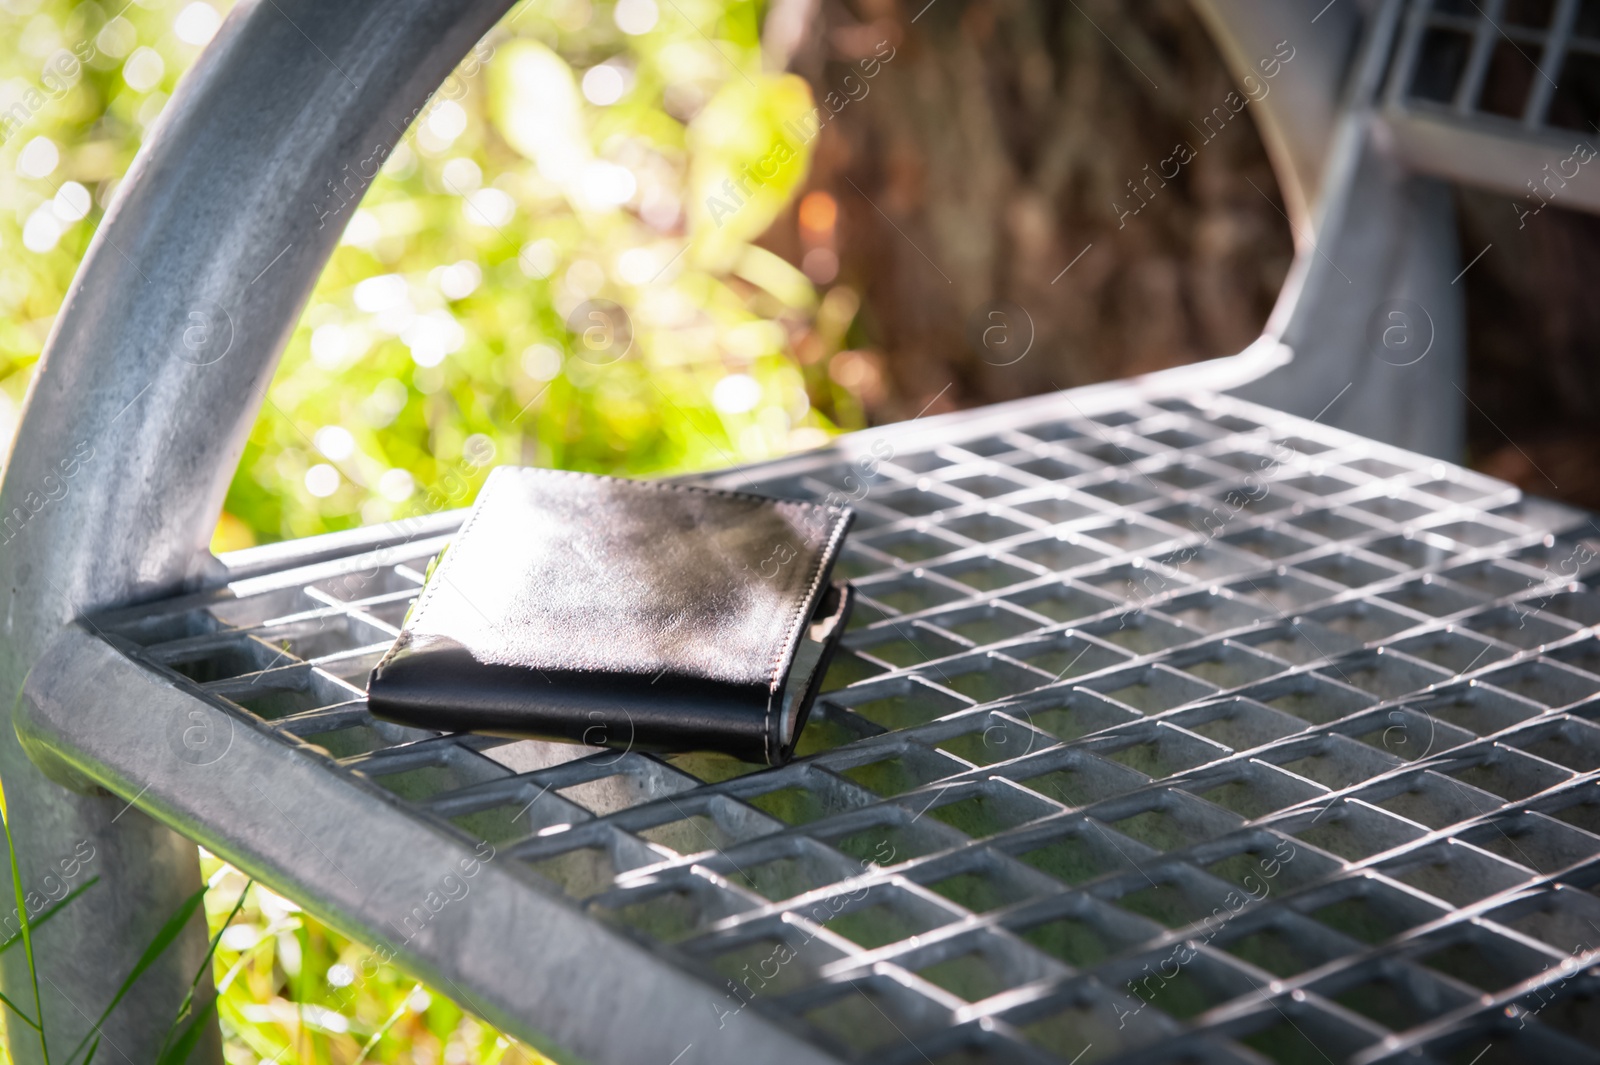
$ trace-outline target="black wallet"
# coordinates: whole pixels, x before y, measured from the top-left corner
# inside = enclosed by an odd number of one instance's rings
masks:
[[[851,588],[829,578],[853,513],[842,508],[665,482],[636,481],[542,469],[503,467],[490,474],[459,534],[433,567],[393,646],[370,674],[367,705],[379,717],[432,730],[481,732],[650,751],[717,750],[756,763],[781,764],[790,756],[851,610]]]

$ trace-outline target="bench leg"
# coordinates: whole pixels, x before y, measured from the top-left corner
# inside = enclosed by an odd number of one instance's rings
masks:
[[[196,846],[113,795],[71,792],[45,777],[23,753],[11,728],[0,734],[0,770],[25,904],[33,921],[70,892],[98,879],[39,928],[33,943],[49,1058],[57,1065],[65,1061],[86,1034],[98,1032],[100,1044],[94,1060],[101,1065],[151,1065],[191,983],[202,966],[208,940],[203,909],[197,910],[179,937],[140,978],[102,1026],[94,1025],[159,930],[202,885]],[[31,1014],[34,1008],[33,983],[23,945],[19,941],[0,955],[0,981],[7,997]],[[6,1030],[11,1059],[19,1065],[43,1065],[39,1034],[12,1015],[7,1017]],[[198,1065],[222,1065],[220,1038],[214,1018],[189,1061]],[[19,919],[8,867],[0,919],[6,937],[19,931]],[[197,1011],[213,995],[209,964],[196,994]]]

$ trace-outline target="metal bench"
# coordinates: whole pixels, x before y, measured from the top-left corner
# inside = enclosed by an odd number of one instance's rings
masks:
[[[506,2],[300,3],[241,4],[173,101],[92,246],[41,367],[0,494],[0,514],[27,513],[0,554],[9,599],[0,668],[21,695],[0,758],[24,887],[83,839],[114,890],[84,896],[39,934],[46,1020],[70,1047],[180,900],[199,886],[192,839],[551,1056],[608,1062],[1258,1060],[1523,1060],[1595,1060],[1591,930],[1600,925],[1599,597],[1589,590],[1600,530],[1588,517],[1426,455],[1460,441],[1459,405],[1447,399],[1402,420],[1384,390],[1448,384],[1461,355],[1447,191],[1392,167],[1377,130],[1404,128],[1383,89],[1406,5],[1354,8],[1201,0],[1226,56],[1247,69],[1261,42],[1316,30],[1261,122],[1300,230],[1300,256],[1265,337],[1234,359],[855,435],[815,454],[703,478],[764,492],[850,498],[861,514],[843,563],[863,602],[794,765],[768,771],[711,755],[660,756],[404,730],[366,714],[361,684],[459,513],[210,558],[204,545],[279,349],[337,235],[310,209],[329,176],[392,140]],[[206,945],[197,922],[105,1025],[103,1057],[148,1062]],[[1418,302],[1435,317],[1434,350],[1418,362],[1360,339],[1371,313],[1352,293]],[[1299,418],[1225,393],[1237,386],[1310,408]],[[1366,269],[1398,247],[1416,249],[1396,275]],[[1540,131],[1489,126],[1472,134],[1535,143]],[[28,979],[15,950],[2,958],[8,990]],[[1394,224],[1373,235],[1375,202]],[[12,1027],[17,1061],[35,1051]],[[1363,329],[1324,336],[1354,314]]]

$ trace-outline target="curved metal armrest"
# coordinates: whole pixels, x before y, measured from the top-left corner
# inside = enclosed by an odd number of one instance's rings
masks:
[[[334,187],[358,193],[433,90],[512,0],[243,0],[179,87],[103,219],[54,325],[30,392],[0,492],[7,536],[0,553],[0,580],[6,590],[0,682],[14,696],[50,640],[76,615],[215,580],[217,569],[206,548],[226,490],[278,356],[342,227],[322,206]],[[30,882],[73,840],[91,844],[102,889],[59,914],[42,933],[37,980],[17,950],[0,960],[8,993],[38,986],[50,1043],[70,1049],[86,1032],[162,925],[200,884],[194,847],[113,798],[65,792],[39,775],[9,729],[0,733],[0,772],[23,877]],[[153,1061],[206,950],[204,917],[197,917],[98,1030],[108,1046],[131,1060]],[[20,1063],[40,1059],[39,1039],[19,1024],[11,1028],[11,1051]],[[213,1033],[194,1059],[220,1063],[220,1044]]]

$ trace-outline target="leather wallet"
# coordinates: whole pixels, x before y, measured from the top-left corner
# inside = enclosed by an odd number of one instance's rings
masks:
[[[433,566],[396,642],[370,674],[367,705],[377,717],[443,731],[473,731],[650,751],[717,750],[754,763],[780,764],[789,758],[850,612],[850,586],[829,579],[852,514],[849,509],[666,482],[635,481],[545,469],[502,467],[490,474],[459,534]]]

